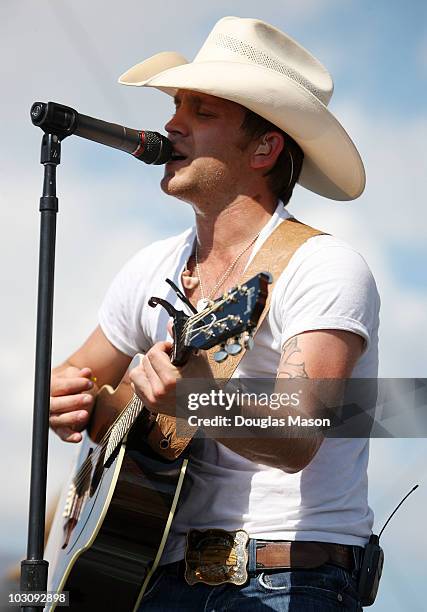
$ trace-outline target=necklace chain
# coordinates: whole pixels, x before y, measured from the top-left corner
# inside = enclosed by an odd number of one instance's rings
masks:
[[[195,255],[196,269],[197,275],[199,282],[201,296],[204,301],[212,299],[217,291],[223,284],[230,275],[234,269],[239,260],[243,255],[253,244],[259,236],[259,231],[252,239],[236,257],[222,275],[220,276],[212,290],[205,297],[205,293],[202,280],[198,256],[198,243],[196,239]]]

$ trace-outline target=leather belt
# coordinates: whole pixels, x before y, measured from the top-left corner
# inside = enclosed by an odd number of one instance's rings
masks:
[[[333,543],[310,541],[273,541],[250,539],[248,533],[241,529],[230,531],[212,528],[205,530],[192,529],[187,534],[187,544],[185,554],[185,579],[190,585],[202,582],[211,585],[217,585],[227,582],[237,585],[245,584],[249,576],[259,571],[282,569],[313,569],[329,563],[350,571],[359,568],[361,547]]]
[[[352,571],[355,566],[355,561],[353,549],[357,547],[332,543],[301,541],[268,541],[256,540],[256,570],[265,569],[315,568],[327,563],[334,564],[347,570]]]

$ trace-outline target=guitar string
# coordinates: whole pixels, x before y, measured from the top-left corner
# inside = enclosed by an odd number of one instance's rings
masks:
[[[86,477],[91,473],[94,463],[96,464],[106,445],[113,429],[129,408],[137,396],[134,394],[125,407],[108,429],[98,444],[97,448],[89,455],[85,459],[73,480],[73,485],[77,488],[83,483]],[[96,458],[96,462],[92,461]]]
[[[104,451],[106,445],[108,449],[108,434],[106,434],[105,439],[101,440],[99,445],[85,460],[73,480],[73,486],[77,489],[83,484],[87,476],[89,476],[92,471],[93,466],[97,464],[98,460]],[[139,402],[141,401],[135,394],[128,404],[123,410],[118,419],[109,428],[110,433],[113,428],[117,426],[119,420],[122,419],[125,423],[121,433],[120,430],[116,441],[113,442],[113,448],[108,458],[110,457],[124,436],[124,430],[129,426],[128,431],[144,407],[136,409],[134,405],[134,412],[127,413],[131,404],[133,404],[136,398]],[[126,423],[126,417],[130,419]]]
[[[76,489],[82,484],[87,476],[91,473],[94,463],[96,464],[98,460],[108,443],[113,430],[120,420],[124,418],[127,411],[136,398],[141,401],[135,393],[120,414],[110,426],[98,444],[97,448],[85,459],[73,480],[73,484]],[[193,325],[205,317],[214,312],[224,304],[231,294],[228,294],[219,301],[214,302],[210,307],[191,317],[186,320],[183,327],[183,331],[187,334],[189,325]],[[113,452],[118,445],[123,436],[122,435],[114,446]],[[137,416],[142,412],[143,406]],[[93,461],[96,457],[96,463]],[[210,326],[207,324],[205,328]],[[196,330],[200,331],[204,328]]]

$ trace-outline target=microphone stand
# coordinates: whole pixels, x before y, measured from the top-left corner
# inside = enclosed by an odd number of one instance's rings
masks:
[[[81,115],[71,108],[60,104],[35,102],[30,112],[32,122],[44,131],[41,147],[41,162],[44,166],[43,192],[40,201],[41,222],[40,231],[38,297],[33,425],[27,558],[21,562],[21,592],[46,592],[49,563],[43,559],[44,547],[49,420],[53,309],[56,226],[56,217],[58,210],[58,200],[56,196],[56,167],[60,164],[61,141],[73,133],[128,152],[147,163],[159,164],[164,163],[172,156],[172,146],[168,139],[154,132],[141,132]],[[28,612],[36,612],[43,609],[44,605],[20,606]]]
[[[54,134],[46,131],[42,137],[41,152],[41,162],[44,166],[44,177],[43,190],[39,209],[41,213],[40,230],[36,350],[32,448],[27,558],[21,562],[21,579],[20,586],[21,592],[45,592],[47,587],[48,562],[43,559],[44,547],[46,498],[50,392],[52,337],[55,253],[56,233],[56,217],[58,210],[58,200],[56,196],[56,167],[60,163],[61,139],[69,134]],[[43,609],[44,605],[21,606],[28,612],[36,612]]]

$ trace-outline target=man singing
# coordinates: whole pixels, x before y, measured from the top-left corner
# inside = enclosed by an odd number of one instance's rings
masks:
[[[121,84],[157,88],[174,98],[175,112],[165,127],[175,155],[166,165],[161,187],[165,193],[192,205],[196,225],[183,233],[152,244],[138,252],[115,278],[100,309],[98,328],[66,362],[53,371],[50,425],[65,442],[80,442],[93,406],[93,383],[118,385],[135,354],[143,353],[143,360],[129,373],[136,392],[152,412],[175,416],[174,398],[176,383],[187,371],[171,364],[166,312],[146,305],[151,295],[171,295],[163,279],[174,279],[198,310],[236,284],[268,238],[283,222],[293,227],[287,207],[296,182],[315,193],[334,200],[352,200],[361,195],[365,184],[364,168],[356,148],[339,122],[327,109],[334,85],[326,68],[297,42],[271,25],[255,19],[228,17],[219,20],[192,63],[177,53],[160,53],[126,71],[120,78]],[[367,503],[368,439],[312,438],[301,439],[206,439],[194,445],[185,486],[186,493],[176,513],[162,559],[141,602],[141,610],[154,612],[180,610],[311,611],[362,610],[356,589],[361,552],[371,533],[373,514]],[[377,376],[379,298],[374,280],[363,258],[352,247],[332,236],[318,233],[302,241],[275,282],[269,310],[254,339],[254,348],[246,353],[232,376],[239,378],[373,378]],[[243,530],[249,535],[248,581],[238,587],[226,579],[218,586],[205,579],[190,585],[184,577],[187,535],[194,530]],[[196,370],[201,356],[191,359]]]

